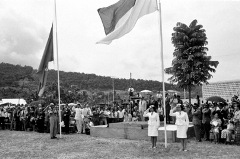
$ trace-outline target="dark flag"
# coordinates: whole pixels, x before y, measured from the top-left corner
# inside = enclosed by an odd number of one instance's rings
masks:
[[[53,27],[52,25],[51,29],[47,43],[45,47],[45,49],[42,57],[41,62],[38,69],[37,73],[39,77],[40,82],[39,85],[38,92],[38,96],[41,97],[43,95],[47,79],[48,69],[48,64],[49,62],[54,60],[53,51]]]

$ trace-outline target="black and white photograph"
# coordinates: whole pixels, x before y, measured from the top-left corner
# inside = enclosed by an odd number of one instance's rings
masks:
[[[0,0],[0,159],[183,159],[210,159],[214,158],[231,159],[240,158],[240,62],[240,0]]]

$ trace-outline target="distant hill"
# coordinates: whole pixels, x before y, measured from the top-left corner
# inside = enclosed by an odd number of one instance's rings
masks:
[[[95,92],[102,91],[107,91],[112,90],[113,82],[114,81],[115,90],[125,91],[130,87],[130,83],[136,91],[140,91],[146,89],[151,90],[154,92],[162,90],[162,83],[157,81],[137,79],[123,79],[107,77],[93,74],[89,74],[73,72],[68,72],[60,71],[60,78],[61,88],[65,90],[71,90],[74,88],[78,90],[97,91]],[[21,97],[26,98],[29,96],[36,96],[37,91],[39,82],[36,73],[37,70],[35,70],[30,66],[13,65],[6,63],[0,63],[0,98],[16,98]],[[46,90],[51,91],[54,86],[57,82],[57,71],[53,70],[49,70]],[[166,83],[166,90],[175,90],[182,91],[179,89],[175,87],[177,86]]]

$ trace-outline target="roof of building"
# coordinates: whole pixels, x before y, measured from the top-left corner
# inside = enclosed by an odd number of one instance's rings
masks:
[[[209,84],[216,84],[229,83],[240,83],[240,79],[238,80],[231,80],[221,81],[213,82],[209,82]],[[205,83],[204,85],[206,85]]]

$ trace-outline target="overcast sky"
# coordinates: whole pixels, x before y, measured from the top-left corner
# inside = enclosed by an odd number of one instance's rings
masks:
[[[57,7],[59,58],[60,70],[66,71],[90,73],[106,76],[113,76],[119,78],[129,78],[130,71],[135,79],[139,79],[156,80],[161,81],[161,64],[160,53],[159,30],[159,17],[157,12],[145,16],[139,20],[135,27],[131,32],[120,39],[114,41],[110,45],[96,44],[97,41],[105,37],[103,26],[97,12],[97,8],[106,7],[116,2],[119,0],[57,0]],[[174,48],[171,42],[171,36],[173,29],[177,22],[181,22],[189,25],[192,20],[197,19],[199,24],[202,24],[206,32],[208,39],[208,55],[212,56],[212,60],[218,60],[220,63],[210,82],[232,80],[240,79],[240,1],[227,0],[223,1],[219,0],[162,0],[163,47],[165,68],[171,66]],[[38,68],[48,36],[53,18],[54,12],[53,0],[0,0],[0,62],[5,62],[14,64],[29,65],[36,69]],[[49,66],[56,69],[56,61]]]

